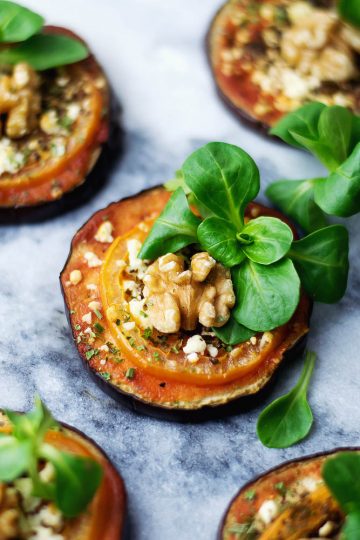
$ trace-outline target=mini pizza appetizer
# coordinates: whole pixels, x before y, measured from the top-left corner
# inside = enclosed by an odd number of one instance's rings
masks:
[[[300,283],[313,299],[332,302],[338,300],[346,290],[347,270],[347,229],[338,225],[322,229],[300,241],[294,241],[295,232],[284,216],[252,201],[259,191],[259,172],[253,160],[240,148],[223,143],[210,143],[193,154],[185,161],[180,178],[166,187],[176,191],[171,195],[165,188],[155,188],[111,205],[95,214],[74,237],[69,258],[61,274],[61,283],[73,333],[80,354],[90,371],[108,392],[120,399],[125,395],[136,408],[156,407],[158,412],[191,411],[227,403],[234,399],[256,393],[268,382],[286,352],[307,333],[311,301],[301,288]],[[325,273],[321,257],[328,257]]]
[[[118,540],[122,537],[126,500],[123,481],[107,457],[97,445],[83,434],[73,428],[57,423],[40,399],[36,399],[35,408],[27,414],[21,414],[10,411],[0,415],[0,540],[99,540]]]
[[[59,200],[66,194],[82,184],[93,169],[108,142],[110,130],[110,95],[109,86],[103,71],[82,40],[66,28],[44,26],[42,17],[12,2],[0,1],[0,112],[1,116],[0,151],[0,210],[34,206]]]
[[[332,539],[357,540],[359,536],[359,521],[360,493],[354,482],[360,473],[360,458],[359,449],[338,449],[331,452],[303,458],[286,463],[262,475],[244,486],[234,498],[227,510],[218,535],[219,540],[261,540]]]
[[[358,4],[352,1],[340,2],[340,9],[334,0],[317,1],[303,0],[230,0],[222,7],[213,20],[207,39],[208,55],[215,80],[221,96],[241,118],[266,128],[275,124],[283,115],[293,111],[309,101],[318,101],[330,105],[341,105],[360,113],[360,74],[359,70],[360,46],[360,30],[354,25],[358,23]],[[354,4],[353,15],[349,4]]]

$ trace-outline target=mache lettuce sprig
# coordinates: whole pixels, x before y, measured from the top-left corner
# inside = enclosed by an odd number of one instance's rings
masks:
[[[4,411],[12,426],[12,431],[8,434],[0,433],[0,482],[12,482],[25,474],[31,479],[33,488],[32,495],[47,501],[53,501],[65,517],[72,518],[77,516],[85,510],[95,494],[100,484],[103,473],[102,467],[91,458],[76,455],[59,450],[44,439],[49,429],[59,429],[59,425],[54,419],[49,411],[39,398],[36,398],[34,409],[28,413],[21,414],[8,410]],[[40,465],[49,462],[55,470],[54,478],[49,481],[43,481],[40,474]]]
[[[169,252],[174,253],[189,245],[197,245],[226,267],[230,268],[236,297],[236,304],[226,326],[212,329],[223,342],[232,345],[246,341],[257,332],[269,331],[284,324],[290,320],[299,303],[301,286],[316,301],[331,303],[339,301],[346,290],[348,273],[348,232],[343,225],[333,225],[322,228],[299,240],[294,240],[291,228],[279,218],[262,216],[249,220],[245,220],[245,208],[258,194],[260,187],[260,177],[258,169],[252,158],[239,147],[214,141],[197,150],[186,159],[176,180],[167,185],[168,189],[175,190],[163,211],[154,224],[139,253],[140,258],[153,260]],[[191,206],[197,208],[197,215],[192,211]]]
[[[285,116],[269,132],[280,138],[289,145],[309,151],[327,168],[328,172],[327,176],[301,180],[279,180],[269,186],[266,193],[270,200],[285,213],[294,219],[305,231],[310,232],[326,226],[327,220],[327,215],[342,217],[348,217],[360,212],[360,117],[352,113],[346,108],[338,106],[328,106],[314,101]]]
[[[78,40],[68,35],[48,32],[44,30],[44,17],[16,3],[5,0],[0,0],[0,66],[13,65],[22,62],[28,63],[33,69],[40,71],[78,62],[88,57],[89,52],[86,46]]]

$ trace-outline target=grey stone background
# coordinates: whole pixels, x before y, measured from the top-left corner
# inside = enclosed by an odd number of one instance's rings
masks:
[[[126,134],[126,151],[107,185],[95,199],[75,211],[42,224],[0,227],[0,406],[23,410],[30,408],[35,392],[39,392],[57,418],[74,425],[96,440],[115,462],[126,482],[129,498],[129,511],[132,527],[131,538],[138,540],[209,540],[215,537],[220,518],[228,502],[242,484],[256,474],[289,458],[342,445],[359,445],[359,326],[360,322],[359,299],[359,216],[348,220],[351,231],[352,265],[347,295],[337,306],[315,305],[308,346],[319,354],[310,392],[315,421],[311,436],[301,444],[281,452],[262,447],[255,434],[256,417],[263,407],[219,421],[190,425],[181,425],[139,416],[127,410],[103,393],[83,370],[70,336],[57,278],[68,253],[70,241],[75,232],[92,213],[111,202],[168,179],[192,150],[210,140],[222,140],[240,145],[254,157],[261,170],[263,188],[268,182],[281,177],[300,178],[318,174],[321,170],[311,157],[261,137],[239,124],[217,99],[204,55],[204,33],[220,0],[51,0],[27,0],[25,4],[46,15],[49,23],[62,24],[79,32],[91,45],[107,72],[123,106],[123,123]],[[301,370],[300,362],[293,362],[282,369],[282,376],[268,400],[291,387]]]

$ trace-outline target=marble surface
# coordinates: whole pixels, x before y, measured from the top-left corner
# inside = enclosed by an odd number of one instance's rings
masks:
[[[83,370],[70,336],[58,282],[58,275],[66,258],[73,234],[92,213],[110,202],[166,180],[192,150],[210,140],[222,140],[240,145],[254,157],[261,170],[263,187],[270,181],[280,177],[299,178],[317,174],[320,168],[310,156],[264,139],[240,125],[217,99],[204,55],[204,32],[220,0],[103,0],[99,2],[84,0],[27,0],[27,5],[45,14],[49,22],[71,26],[89,41],[107,70],[124,108],[123,121],[126,137],[125,153],[110,181],[96,198],[81,208],[42,224],[0,227],[0,295],[1,317],[0,350],[0,405],[23,410],[30,408],[35,392],[39,392],[56,416],[82,430],[97,441],[116,463],[127,484],[132,538],[136,540],[214,540],[220,518],[229,500],[243,483],[256,474],[289,458],[342,445],[359,445],[360,429],[359,391],[360,363],[358,339],[360,322],[359,217],[347,220],[351,230],[352,267],[348,292],[337,306],[316,305],[308,344],[318,353],[318,361],[309,393],[316,421],[310,437],[300,445],[281,451],[263,448],[255,435],[255,421],[262,407],[227,419],[200,424],[179,425],[139,416],[127,410],[104,394]],[[281,378],[269,399],[291,387],[302,368],[299,361],[283,368]]]

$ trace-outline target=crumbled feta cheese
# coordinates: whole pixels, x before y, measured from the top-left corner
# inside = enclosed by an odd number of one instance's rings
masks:
[[[102,265],[102,261],[98,258],[96,254],[92,252],[86,252],[84,255],[85,260],[87,261],[88,267],[92,268],[93,267],[97,267]]]
[[[209,353],[212,358],[216,358],[218,354],[218,348],[210,344],[206,346]]]
[[[100,351],[109,352],[109,348],[108,345],[105,344],[99,347],[99,349]]]
[[[265,331],[261,338],[260,343],[260,349],[263,349],[269,342],[270,344],[273,339],[273,335],[272,333],[267,331],[266,333]]]
[[[82,280],[82,274],[80,270],[76,269],[70,272],[70,280],[71,284],[76,285]]]
[[[303,478],[299,481],[299,485],[298,490],[300,494],[312,492],[316,490],[319,485],[319,480],[313,477],[309,476]]]
[[[51,142],[51,152],[54,157],[61,157],[65,155],[66,151],[66,143],[64,138],[58,137],[54,138]]]
[[[56,135],[63,130],[59,124],[59,118],[56,110],[52,109],[47,111],[41,116],[40,121],[40,126],[43,132],[49,135]]]
[[[95,312],[96,311],[100,311],[102,307],[101,303],[98,301],[94,301],[96,300],[89,302],[88,306],[90,310]]]
[[[80,113],[81,108],[79,104],[77,103],[70,103],[67,107],[67,117],[73,121],[75,121],[78,117]]]
[[[250,341],[252,345],[256,345],[257,341],[257,338],[254,336],[253,335],[250,339]]]
[[[147,267],[143,260],[139,259],[138,256],[142,245],[140,241],[136,239],[131,239],[127,241],[127,248],[129,256],[129,272],[137,272],[139,278],[142,279],[146,271]]]
[[[260,507],[257,514],[260,520],[266,525],[270,524],[277,516],[278,515],[280,511],[280,507],[277,501],[273,500],[266,500]]]
[[[23,154],[17,151],[16,146],[12,144],[10,140],[4,137],[0,141],[0,176],[4,173],[8,173],[13,174],[19,171],[23,166],[25,162],[25,158]]]
[[[92,313],[90,312],[87,313],[82,316],[82,321],[88,324],[91,324],[92,320]]]
[[[135,320],[139,323],[141,327],[145,328],[147,327],[151,327],[149,320],[144,310],[145,306],[145,299],[141,300],[133,299],[129,302],[129,309],[131,314]]]
[[[335,525],[332,521],[328,521],[318,530],[319,537],[329,537],[330,534],[334,531]]]
[[[205,351],[207,346],[205,340],[199,335],[194,335],[189,338],[186,344],[183,348],[184,353],[188,355],[192,353],[198,353],[203,354]]]
[[[122,325],[125,330],[128,331],[132,330],[134,329],[136,325],[135,326],[135,322],[131,321],[132,322],[127,322]]]
[[[97,290],[97,285],[93,284],[89,283],[91,284],[87,284],[86,287],[88,290],[93,291]]]
[[[106,363],[106,359],[101,359],[100,361],[100,365],[105,365]]]
[[[113,242],[114,239],[112,235],[113,227],[112,223],[109,221],[104,221],[99,227],[95,235],[95,240],[101,243],[109,243]]]
[[[196,363],[199,359],[199,355],[196,353],[194,352],[187,355],[187,360],[191,363]]]

